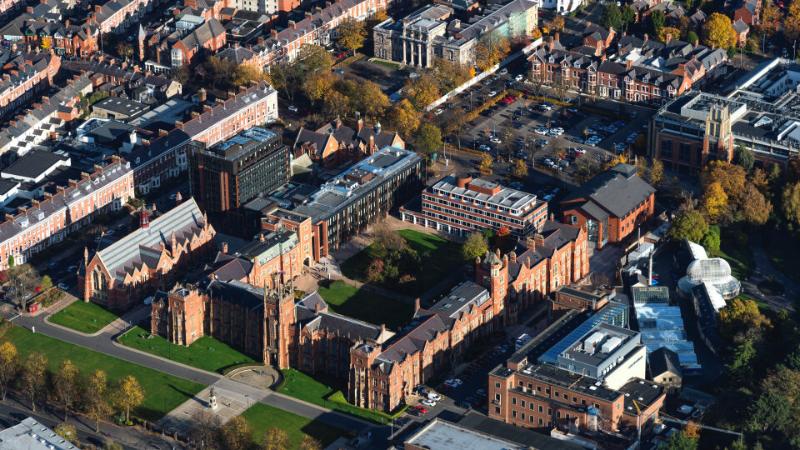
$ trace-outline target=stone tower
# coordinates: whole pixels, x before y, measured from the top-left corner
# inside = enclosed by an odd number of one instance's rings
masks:
[[[264,353],[263,358],[264,364],[272,365],[280,369],[288,369],[291,365],[291,349],[295,347],[294,336],[294,330],[296,322],[294,294],[293,284],[284,282],[278,279],[278,274],[273,274],[272,288],[264,286]]]
[[[700,165],[702,167],[710,160],[720,160],[728,162],[732,161],[734,147],[729,108],[725,105],[714,104],[710,106],[708,114],[706,116],[704,137]]]

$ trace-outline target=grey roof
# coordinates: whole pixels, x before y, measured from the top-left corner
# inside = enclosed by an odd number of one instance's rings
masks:
[[[389,344],[377,358],[378,362],[385,363],[387,371],[390,371],[392,363],[404,361],[407,356],[415,354],[423,350],[427,343],[435,338],[438,334],[449,330],[449,327],[440,314],[431,314],[429,317],[415,319],[407,328],[411,330],[404,334]]]
[[[77,447],[57,434],[52,430],[29,416],[18,424],[0,431],[0,448],[4,450],[77,450]]]
[[[565,202],[577,199],[584,199],[588,202],[590,200],[614,216],[621,218],[628,214],[655,192],[655,189],[636,174],[636,168],[626,164],[620,164],[613,168],[596,176],[581,187],[578,191],[567,198]]]
[[[373,341],[378,342],[381,338],[383,327],[329,311],[327,303],[315,290],[297,302],[295,306],[298,320],[304,322],[303,328],[313,330],[324,329],[329,333],[348,338],[353,341]]]
[[[218,298],[230,303],[238,305],[251,310],[264,307],[264,289],[236,280],[226,281],[212,280],[208,287],[208,290],[212,298]]]
[[[123,114],[129,117],[134,117],[148,110],[148,106],[137,101],[116,97],[108,97],[96,103],[92,107],[93,110],[100,109],[108,111],[117,114]]]
[[[225,28],[216,18],[212,18],[201,25],[180,41],[189,49],[203,47],[204,44],[219,36],[225,35]]]
[[[35,179],[55,165],[65,161],[69,161],[69,157],[65,155],[43,150],[36,149],[27,153],[13,163],[8,167],[2,170],[2,174],[12,178],[28,178]]]
[[[8,79],[4,78],[0,79],[0,93],[13,89],[42,72],[46,70],[51,59],[51,53],[25,53],[19,52],[13,55],[3,55],[11,57],[3,62],[3,75],[9,75]]]
[[[79,181],[76,187],[66,187],[63,192],[58,192],[51,198],[42,200],[39,205],[30,207],[26,211],[15,216],[13,220],[6,220],[0,224],[0,242],[6,241],[27,229],[30,225],[47,219],[50,215],[58,213],[76,202],[80,201],[87,195],[91,195],[94,190],[102,188],[114,182],[130,173],[130,166],[126,163],[118,162],[106,165],[100,173],[91,174],[89,178]]]
[[[749,26],[740,18],[739,18],[732,24],[734,29],[736,33],[740,34],[749,30]]]
[[[259,238],[245,245],[237,252],[237,256],[240,255],[252,261],[258,259],[261,265],[283,254],[287,253],[299,244],[298,235],[293,231],[283,229],[272,232],[263,232]],[[263,235],[263,240],[260,239]]]
[[[503,439],[475,430],[470,429],[439,419],[435,418],[405,441],[406,445],[412,444],[417,448],[423,448],[431,450],[527,450],[527,446]]]
[[[464,281],[456,286],[440,300],[427,310],[440,315],[450,321],[457,319],[461,314],[469,311],[473,306],[478,307],[490,300],[489,292],[483,287],[471,281]]]
[[[568,224],[547,220],[538,234],[542,236],[543,240],[542,244],[537,246],[533,249],[526,248],[516,259],[516,261],[509,261],[509,274],[512,279],[518,275],[523,264],[527,264],[531,267],[542,261],[551,257],[558,250],[570,242],[575,240],[580,232],[580,228]]]
[[[245,63],[249,61],[255,57],[255,53],[251,50],[244,47],[229,47],[219,52],[216,56],[220,59],[226,60],[234,63],[238,65]]]
[[[472,411],[459,420],[458,425],[470,429],[479,431],[512,442],[520,444],[529,449],[544,450],[580,450],[584,447],[564,440],[558,439],[525,428],[519,427],[492,419],[482,414]]]
[[[153,251],[160,253],[160,244],[170,247],[171,243],[171,238],[174,233],[177,239],[188,238],[193,234],[199,232],[205,226],[206,220],[193,197],[185,201],[162,215],[152,220],[146,228],[139,228],[105,249],[100,250],[97,254],[111,275],[119,279],[124,278],[125,273],[138,264],[152,262]]]
[[[214,261],[211,265],[212,270],[210,274],[215,279],[223,281],[238,280],[246,278],[251,272],[253,265],[249,260],[220,252],[216,256]]]
[[[682,373],[677,353],[665,347],[662,347],[648,354],[648,367],[652,378],[653,377],[667,372],[676,374],[680,376]]]

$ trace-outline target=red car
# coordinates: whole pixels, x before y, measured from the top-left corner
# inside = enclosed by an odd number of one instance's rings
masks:
[[[508,105],[509,105],[515,102],[516,101],[516,97],[509,95],[501,100],[503,104]]]
[[[412,408],[415,410],[420,414],[425,414],[429,411],[422,405],[417,405]]]

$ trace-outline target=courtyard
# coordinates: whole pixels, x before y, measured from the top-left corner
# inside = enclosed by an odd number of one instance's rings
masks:
[[[400,280],[387,279],[378,285],[411,297],[418,297],[449,277],[455,272],[459,272],[464,263],[461,253],[461,246],[436,235],[409,229],[403,229],[397,232],[406,242],[411,250],[415,251],[417,258],[413,267],[399,267]],[[342,272],[346,277],[363,282],[367,282],[367,270],[372,261],[378,257],[376,244],[374,243],[340,264]],[[414,274],[414,278],[407,280],[402,279],[406,271]]]
[[[378,325],[384,324],[390,329],[399,329],[411,320],[413,312],[413,307],[411,303],[402,300],[389,298],[363,287],[359,288],[341,281],[321,281],[317,291],[334,312]]]
[[[239,365],[256,363],[254,359],[236,350],[224,343],[209,336],[203,336],[187,347],[174,344],[162,337],[151,335],[150,332],[139,326],[135,326],[118,338],[118,342],[126,346],[197,368],[213,372],[223,373],[232,368]]]

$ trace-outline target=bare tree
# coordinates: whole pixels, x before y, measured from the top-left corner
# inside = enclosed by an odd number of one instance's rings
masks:
[[[19,379],[20,387],[30,401],[32,411],[36,412],[36,402],[41,395],[45,385],[46,376],[47,360],[45,356],[37,352],[32,352],[23,363],[21,375]]]

